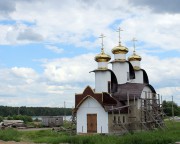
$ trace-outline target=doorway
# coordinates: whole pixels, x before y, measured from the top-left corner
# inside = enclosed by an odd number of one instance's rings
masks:
[[[87,114],[87,133],[97,133],[97,114]]]

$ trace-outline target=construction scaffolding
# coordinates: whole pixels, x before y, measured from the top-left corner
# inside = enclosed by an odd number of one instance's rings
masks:
[[[164,114],[162,108],[162,106],[160,102],[159,94],[156,95],[154,94],[152,95],[155,95],[155,96],[151,98],[146,96],[145,98],[144,98],[139,99],[141,100],[141,122],[140,120],[141,124],[141,129],[144,129],[142,128],[143,126],[146,130],[150,130],[155,128],[159,128],[163,129],[165,125],[164,126],[164,122],[163,120]]]
[[[127,100],[123,101],[127,104],[126,105],[119,107],[113,107],[110,109],[109,110],[109,114],[111,111],[112,117],[112,123],[113,127],[112,132],[115,133],[122,133],[135,131],[140,130],[152,130],[156,128],[164,129],[165,125],[163,120],[164,116],[163,110],[162,106],[160,102],[160,98],[159,94],[145,92],[145,97],[141,98],[143,97],[136,98],[135,95],[133,100],[131,100],[129,98],[129,94],[127,91]],[[125,121],[120,118],[121,114],[121,112],[124,108],[125,109],[127,110],[126,117],[126,121]],[[116,113],[117,119],[115,116],[115,111]],[[118,110],[118,115],[117,113]]]
[[[140,131],[157,129],[164,129],[165,125],[163,120],[165,115],[163,111],[162,104],[162,100],[160,100],[160,95],[152,92],[133,90],[129,91],[120,91],[124,94],[119,93],[118,95],[113,95],[112,93],[112,97],[117,101],[117,105],[110,105],[104,106],[105,109],[108,113],[108,120],[109,133],[119,134],[130,133],[136,131]],[[72,113],[71,124],[72,130],[72,134],[75,130],[76,122],[76,108],[75,108]]]

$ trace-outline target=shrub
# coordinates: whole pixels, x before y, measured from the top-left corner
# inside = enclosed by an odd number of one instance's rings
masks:
[[[23,120],[25,122],[23,123],[32,122],[33,121],[31,117],[32,116],[20,115],[14,115],[13,118],[15,120]]]
[[[0,117],[0,121],[1,123],[4,119],[1,115]]]

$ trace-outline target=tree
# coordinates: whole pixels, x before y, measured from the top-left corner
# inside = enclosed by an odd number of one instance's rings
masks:
[[[162,104],[163,109],[164,113],[168,116],[172,116],[172,104],[173,104],[174,115],[177,116],[179,116],[180,114],[180,107],[175,103],[174,102],[172,103],[172,101],[163,101]]]
[[[59,115],[63,116],[64,115],[64,111],[66,111],[66,115],[71,115],[72,113],[72,109],[70,108],[61,108],[53,107],[55,108],[45,107],[28,107],[24,106],[18,107],[2,106],[0,106],[0,116],[7,117],[7,116],[11,116],[19,114],[21,115],[36,116],[61,116]]]

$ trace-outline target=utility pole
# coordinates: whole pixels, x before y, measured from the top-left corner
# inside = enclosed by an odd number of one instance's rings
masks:
[[[18,107],[18,115],[20,115],[20,107]]]
[[[172,117],[174,121],[174,113],[173,100],[173,95],[172,98]]]
[[[64,120],[66,120],[66,104],[64,100]]]

